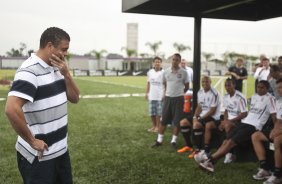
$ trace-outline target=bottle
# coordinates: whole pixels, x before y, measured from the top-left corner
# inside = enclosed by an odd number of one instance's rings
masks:
[[[191,104],[193,103],[191,103],[193,95],[193,92],[190,90],[189,90],[185,93],[184,98],[184,104],[183,111],[186,113],[190,113],[191,111]]]

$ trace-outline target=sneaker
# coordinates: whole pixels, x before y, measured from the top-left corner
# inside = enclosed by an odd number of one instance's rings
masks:
[[[213,174],[214,170],[214,166],[210,160],[209,159],[199,164],[200,168],[201,168],[209,172],[212,172]]]
[[[281,184],[282,182],[282,177],[279,178],[273,175],[269,177],[263,184]]]
[[[193,151],[193,148],[192,148],[188,146],[184,146],[183,148],[177,150],[178,153],[181,153]]]
[[[155,148],[161,146],[163,144],[161,142],[155,141],[155,143],[150,147]]]
[[[225,155],[224,164],[228,164],[233,162],[233,154],[232,153],[228,153]]]
[[[268,179],[271,175],[272,174],[268,171],[261,168],[259,168],[257,174],[253,175],[253,179],[257,180],[261,180]]]
[[[195,161],[199,164],[206,161],[207,159],[208,161],[208,157],[204,150],[201,150],[201,151],[195,154],[194,157]]]
[[[194,150],[190,155],[189,153],[188,158],[194,158],[195,154],[196,154],[200,151],[197,150]]]
[[[175,151],[177,149],[176,142],[171,142],[171,146]]]

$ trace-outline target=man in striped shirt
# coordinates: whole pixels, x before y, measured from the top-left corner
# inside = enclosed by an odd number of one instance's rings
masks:
[[[79,90],[71,76],[68,68],[64,59],[67,53],[69,47],[70,37],[63,29],[52,27],[45,30],[41,36],[40,41],[40,47],[38,51],[30,57],[20,66],[15,75],[14,82],[8,95],[5,112],[11,123],[18,135],[16,146],[18,161],[18,166],[23,179],[24,183],[72,183],[72,177],[70,160],[67,145],[67,101],[74,103],[79,102]]]

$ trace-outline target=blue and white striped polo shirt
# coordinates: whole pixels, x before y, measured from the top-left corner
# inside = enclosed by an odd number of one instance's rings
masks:
[[[48,151],[45,150],[41,161],[52,159],[64,154],[67,150],[67,103],[66,88],[64,78],[58,69],[48,65],[41,59],[34,54],[25,61],[17,71],[15,76],[14,81],[8,96],[16,96],[28,100],[28,101],[22,108],[29,129],[36,138],[44,141],[49,146]],[[38,152],[19,136],[18,137],[16,145],[16,150],[22,154],[31,164]]]

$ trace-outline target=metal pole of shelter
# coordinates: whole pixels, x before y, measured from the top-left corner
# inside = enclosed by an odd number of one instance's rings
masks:
[[[200,83],[201,71],[201,18],[200,16],[196,16],[194,19],[194,46],[193,65],[193,71],[194,69],[193,76],[193,111],[194,113],[197,105],[197,92],[199,91],[201,82]]]

